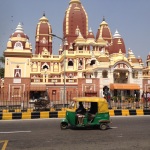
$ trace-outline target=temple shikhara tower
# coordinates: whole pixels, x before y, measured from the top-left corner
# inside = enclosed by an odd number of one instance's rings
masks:
[[[92,30],[88,25],[88,15],[81,1],[83,0],[70,0],[67,10],[64,13],[64,19],[62,23],[63,29],[63,35],[62,39],[63,43],[58,50],[58,55],[53,55],[53,34],[52,30],[55,26],[52,27],[49,19],[47,18],[45,13],[40,18],[35,29],[35,48],[33,48],[29,40],[29,38],[25,33],[21,24],[18,24],[14,33],[10,33],[6,49],[4,52],[5,60],[5,73],[3,89],[8,100],[14,99],[35,99],[46,96],[53,100],[65,103],[73,97],[76,96],[96,96],[103,97],[105,93],[109,93],[111,97],[118,95],[124,96],[137,94],[142,95],[142,91],[148,91],[150,87],[149,83],[150,75],[150,55],[147,56],[146,68],[141,58],[135,56],[133,51],[127,48],[124,40],[118,28],[115,33],[111,33],[111,28],[107,22],[109,22],[106,17],[102,17],[95,36]]]

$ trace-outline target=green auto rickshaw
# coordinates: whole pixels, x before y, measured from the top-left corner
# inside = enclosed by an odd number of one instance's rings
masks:
[[[69,126],[74,127],[94,127],[98,126],[101,130],[105,130],[108,129],[110,121],[110,117],[108,108],[108,104],[106,100],[107,99],[96,97],[74,97],[72,101],[69,106],[66,110],[66,115],[64,119],[63,118],[60,125],[61,129],[67,129]],[[78,114],[77,109],[79,105],[79,103],[82,103],[86,111],[85,110],[84,114],[81,114],[82,118],[80,120],[84,121],[81,123],[79,123]]]

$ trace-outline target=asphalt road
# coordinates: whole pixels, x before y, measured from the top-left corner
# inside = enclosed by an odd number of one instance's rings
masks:
[[[4,121],[0,121],[0,149],[3,150],[76,150],[133,150],[150,150],[150,116],[132,116],[124,117],[111,117],[112,121],[111,128],[107,130],[103,131],[96,129],[90,129],[86,130],[80,129],[73,129],[61,130],[59,126],[61,119],[47,119],[25,120],[18,120]]]

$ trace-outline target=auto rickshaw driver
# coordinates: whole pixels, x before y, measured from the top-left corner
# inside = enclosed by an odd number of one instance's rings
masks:
[[[83,124],[83,120],[85,116],[86,110],[84,107],[82,102],[79,102],[79,106],[76,111],[77,115],[77,118],[78,122],[77,123],[81,125]]]

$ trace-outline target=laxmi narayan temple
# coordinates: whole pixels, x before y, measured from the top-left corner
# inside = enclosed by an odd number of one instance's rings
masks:
[[[135,56],[133,51],[130,49],[126,49],[125,41],[117,30],[115,33],[111,33],[111,28],[104,17],[100,20],[100,24],[98,26],[96,36],[88,26],[88,15],[81,2],[81,0],[70,0],[69,5],[64,15],[63,26],[63,31],[62,44],[58,50],[58,55],[53,55],[53,37],[58,37],[53,34],[53,28],[45,14],[40,18],[35,29],[35,49],[33,49],[28,37],[25,33],[21,24],[18,24],[15,31],[8,38],[6,49],[4,52],[5,62],[5,76],[3,80],[1,80],[1,91],[3,90],[4,94],[7,98],[7,100],[23,98],[35,99],[45,95],[45,92],[51,99],[54,95],[56,100],[66,101],[68,96],[78,96],[78,94],[85,96],[98,96],[102,97],[105,93],[109,93],[111,97],[119,95],[124,96],[133,95],[137,94],[141,96],[144,91],[150,91],[150,55],[148,55],[145,66],[141,58]],[[27,96],[20,93],[24,93],[28,92]]]

